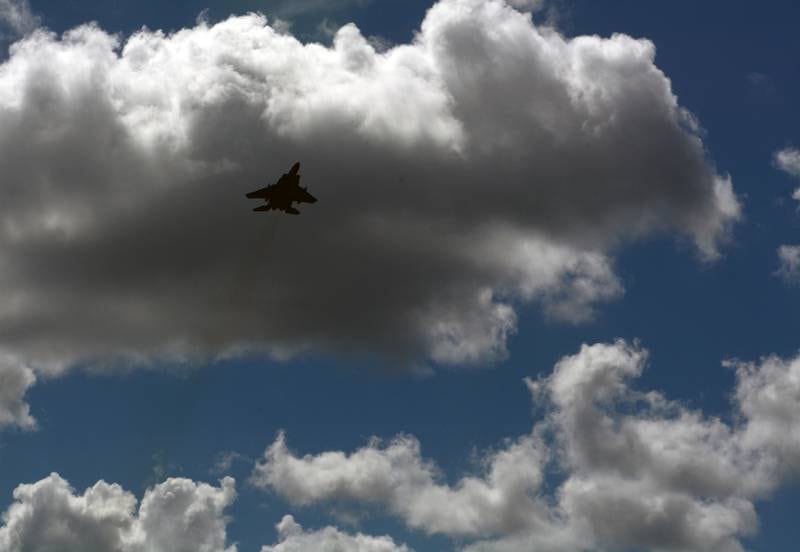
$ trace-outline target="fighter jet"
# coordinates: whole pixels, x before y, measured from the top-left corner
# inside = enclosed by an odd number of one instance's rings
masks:
[[[289,173],[283,174],[278,181],[274,184],[246,194],[246,198],[260,198],[265,200],[266,204],[257,207],[252,210],[257,211],[262,211],[279,210],[289,214],[296,215],[301,214],[298,210],[292,206],[292,202],[303,203],[314,203],[318,200],[308,192],[306,188],[299,185],[300,176],[298,173],[301,163],[297,162],[292,167]]]

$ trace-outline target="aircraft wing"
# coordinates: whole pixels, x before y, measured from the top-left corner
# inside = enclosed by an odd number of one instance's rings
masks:
[[[268,199],[272,194],[271,186],[268,186],[246,194],[246,198],[259,198]]]
[[[292,190],[292,201],[295,201],[299,203],[314,203],[318,200],[306,190],[300,187],[297,187]]]
[[[280,190],[284,189],[291,179],[291,175],[283,174],[276,183],[246,194],[246,197],[251,198],[262,198],[266,200],[275,194]],[[295,174],[294,178],[298,178]]]

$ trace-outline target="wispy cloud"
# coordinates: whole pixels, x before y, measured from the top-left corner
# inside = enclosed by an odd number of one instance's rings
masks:
[[[789,147],[775,152],[773,159],[775,166],[787,174],[800,179],[800,149]],[[792,193],[792,198],[800,202],[800,186]]]
[[[800,149],[789,147],[775,152],[774,157],[774,162],[777,167],[789,175],[796,177],[800,177]]]
[[[789,283],[800,283],[800,245],[781,245],[777,252],[780,265],[777,274],[785,281]]]
[[[28,0],[0,0],[0,31],[1,33],[3,25],[10,29],[15,36],[23,36],[29,33],[38,27],[41,22],[40,18],[32,12]],[[0,34],[1,39],[3,34]]]
[[[322,16],[335,12],[339,12],[351,8],[358,8],[363,7],[373,2],[375,0],[279,0],[281,1],[271,3],[263,8],[266,13],[286,18],[292,18],[306,16]]]

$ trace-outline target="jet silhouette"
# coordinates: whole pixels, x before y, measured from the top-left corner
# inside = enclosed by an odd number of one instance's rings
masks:
[[[262,211],[279,210],[289,214],[296,215],[301,214],[298,210],[292,206],[292,202],[303,203],[314,203],[318,200],[308,192],[306,188],[299,185],[300,176],[298,173],[301,163],[297,162],[292,167],[289,173],[283,174],[278,181],[274,184],[246,194],[246,198],[260,198],[265,200],[266,204],[252,209],[255,211]]]

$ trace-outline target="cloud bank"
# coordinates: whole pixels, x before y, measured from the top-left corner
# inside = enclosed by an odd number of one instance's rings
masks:
[[[563,552],[596,549],[642,549],[658,551],[743,551],[740,539],[755,533],[759,525],[754,505],[800,471],[800,357],[788,360],[770,356],[758,363],[726,362],[736,373],[734,425],[693,410],[658,393],[638,391],[632,384],[646,366],[647,352],[623,341],[582,347],[580,351],[559,361],[550,377],[526,381],[537,404],[546,406],[544,419],[529,433],[486,454],[479,474],[464,477],[453,485],[443,484],[435,466],[422,457],[419,443],[413,437],[401,436],[385,445],[375,440],[351,455],[336,451],[298,457],[288,450],[283,434],[268,448],[253,474],[253,482],[299,506],[329,502],[337,506],[349,503],[371,508],[379,507],[403,520],[410,528],[466,540],[465,551],[542,551]],[[564,476],[555,489],[547,490],[543,474],[552,468]]]
[[[226,529],[229,519],[224,512],[236,499],[235,482],[230,476],[221,480],[219,487],[182,478],[171,478],[147,490],[138,508],[135,496],[118,485],[100,481],[82,494],[77,494],[67,481],[54,473],[36,483],[19,485],[14,492],[14,502],[4,514],[0,534],[0,552],[55,551],[112,552],[237,552],[237,545],[228,543]],[[277,526],[280,541],[273,546],[264,546],[261,552],[304,552],[312,550],[322,552],[412,552],[404,544],[396,545],[390,537],[374,537],[361,534],[351,535],[330,527],[315,531],[306,531],[287,514]]]
[[[158,361],[191,362],[251,351],[287,357],[299,351],[370,352],[406,360],[458,365],[490,362],[505,357],[519,304],[536,303],[554,318],[575,322],[590,319],[597,305],[622,295],[610,255],[620,244],[665,231],[694,241],[703,257],[713,257],[740,210],[729,179],[718,174],[706,156],[692,117],[680,107],[667,78],[654,63],[655,45],[623,35],[565,37],[499,0],[441,0],[429,10],[413,42],[377,53],[354,24],[339,29],[331,47],[302,43],[253,14],[166,34],[145,29],[122,41],[92,24],[76,28],[59,37],[40,29],[14,45],[0,71],[0,349],[40,374],[58,374],[72,366],[134,366]],[[274,180],[300,159],[304,181],[320,200],[298,217],[255,214],[243,194]],[[0,412],[13,410],[26,385],[0,406]]]
[[[385,513],[401,520],[412,530],[450,537],[454,548],[466,552],[580,552],[586,550],[718,551],[743,552],[742,539],[758,531],[755,502],[765,500],[783,484],[800,476],[800,356],[788,360],[773,356],[755,362],[725,361],[736,373],[731,423],[693,410],[656,392],[637,389],[634,382],[647,366],[648,352],[622,340],[582,347],[576,354],[562,358],[549,376],[525,381],[542,416],[529,434],[504,441],[481,457],[475,472],[448,484],[434,462],[424,458],[419,441],[405,434],[385,443],[375,439],[353,453],[331,451],[301,456],[290,451],[281,433],[254,469],[249,483],[285,498],[295,509],[328,504],[334,514]],[[54,474],[35,483],[19,485],[0,525],[0,552],[35,550],[237,552],[226,534],[227,510],[236,498],[234,479],[226,477],[217,486],[174,477],[147,490],[140,502],[118,485],[100,481],[79,495],[62,477]],[[409,547],[389,537],[345,532],[333,526],[306,530],[289,514],[277,523],[277,543],[262,547],[262,552],[326,551],[369,552],[411,552]]]

